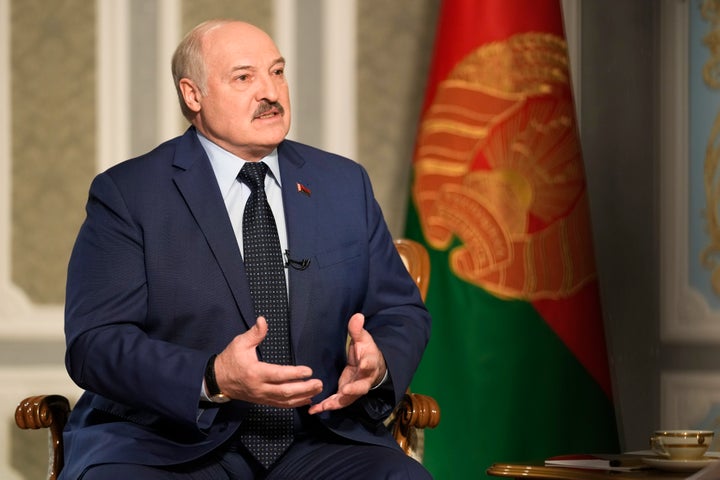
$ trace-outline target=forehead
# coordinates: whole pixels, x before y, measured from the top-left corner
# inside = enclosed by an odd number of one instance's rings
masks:
[[[217,27],[206,34],[202,41],[203,54],[208,65],[214,65],[219,67],[241,65],[253,67],[262,67],[275,62],[280,58],[280,54],[273,40],[263,31],[252,25],[240,22],[234,22]]]

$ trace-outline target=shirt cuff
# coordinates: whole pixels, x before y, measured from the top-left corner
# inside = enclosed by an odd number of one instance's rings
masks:
[[[384,375],[380,382],[370,388],[370,390],[374,390],[378,388],[384,384],[387,380],[389,376],[389,369],[388,371],[387,367]]]

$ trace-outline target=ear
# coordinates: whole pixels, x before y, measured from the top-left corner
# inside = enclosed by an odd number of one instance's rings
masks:
[[[201,105],[202,95],[198,86],[191,80],[187,78],[182,78],[179,82],[179,86],[186,106],[192,111],[196,113],[201,110]]]

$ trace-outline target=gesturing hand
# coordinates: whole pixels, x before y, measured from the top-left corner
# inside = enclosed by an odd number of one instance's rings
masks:
[[[308,413],[313,414],[324,411],[341,409],[349,405],[365,394],[382,379],[386,371],[386,366],[384,358],[369,332],[364,329],[364,315],[357,313],[349,319],[348,328],[350,343],[348,349],[348,363],[341,374],[338,384],[338,391],[321,402],[311,407]]]
[[[215,373],[219,388],[227,396],[234,399],[278,407],[293,408],[311,403],[311,398],[322,391],[322,381],[311,378],[312,370],[307,366],[295,366],[277,365],[259,361],[255,350],[265,338],[268,328],[265,317],[258,317],[256,324],[248,331],[235,337],[217,357],[215,361]]]

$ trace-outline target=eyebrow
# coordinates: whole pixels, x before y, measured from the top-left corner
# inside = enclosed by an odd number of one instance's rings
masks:
[[[232,72],[244,70],[251,70],[257,67],[250,65],[239,65],[234,67],[231,70]],[[281,63],[285,65],[286,62],[284,57],[278,57],[278,58],[274,60],[270,65],[274,66]]]

